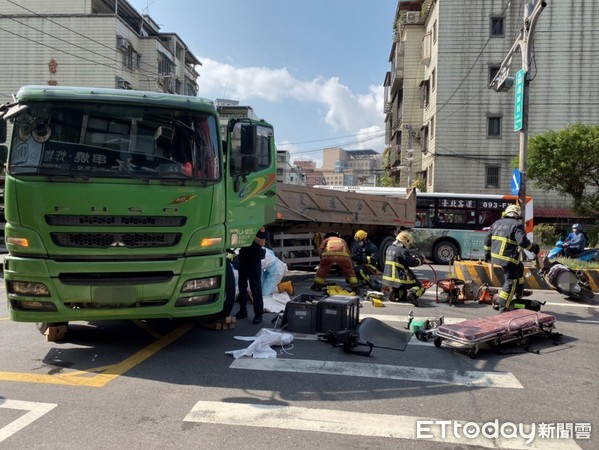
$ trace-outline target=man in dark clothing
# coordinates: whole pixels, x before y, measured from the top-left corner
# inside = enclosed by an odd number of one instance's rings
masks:
[[[372,277],[372,274],[377,272],[378,248],[368,239],[366,231],[362,230],[359,230],[355,233],[354,240],[358,243],[352,256],[353,260],[356,264],[354,268],[356,276],[359,282],[368,285],[372,290],[380,291],[382,287],[381,283]]]
[[[257,233],[251,245],[240,249],[239,254],[238,284],[239,290],[238,300],[240,308],[236,315],[236,319],[244,319],[248,317],[247,307],[248,295],[247,288],[249,283],[253,302],[254,318],[252,323],[257,324],[262,322],[263,307],[262,278],[262,270],[261,263],[263,246],[265,246],[267,233],[265,227],[261,227]]]
[[[499,294],[495,294],[500,313],[513,309],[512,298],[521,299],[524,288],[524,266],[520,260],[520,252],[519,247],[532,252],[536,255],[540,252],[539,245],[532,242],[527,238],[521,218],[521,208],[516,205],[510,205],[505,209],[504,217],[493,223],[486,237],[484,247],[486,261],[502,267],[504,274],[504,284]]]
[[[386,258],[383,276],[383,282],[392,288],[389,297],[390,301],[398,302],[405,297],[415,306],[419,306],[418,299],[424,294],[425,290],[422,284],[409,268],[419,266],[424,262],[424,258],[412,254],[409,249],[413,242],[413,236],[407,231],[401,231],[397,236],[396,240],[386,249]]]

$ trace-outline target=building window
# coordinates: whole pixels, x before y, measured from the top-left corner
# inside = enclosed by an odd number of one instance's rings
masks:
[[[488,137],[496,138],[500,138],[501,136],[501,117],[493,116],[487,118],[488,122]]]
[[[430,128],[429,132],[429,136],[430,140],[432,140],[434,136],[434,117],[431,117],[429,124],[429,128]]]
[[[500,188],[499,182],[500,178],[500,168],[496,166],[486,166],[486,188]]]
[[[422,149],[422,153],[425,154],[428,152],[429,130],[429,128],[427,124],[420,129],[420,141]]]
[[[490,36],[493,37],[504,37],[505,33],[505,19],[502,17],[491,17],[490,22]]]
[[[435,90],[436,82],[436,69],[433,69],[431,75],[431,90],[433,91]]]
[[[489,66],[488,70],[489,72],[489,83],[490,85],[499,71],[500,70],[500,66],[492,65],[494,66]]]
[[[433,44],[437,42],[437,22],[436,19],[433,25],[433,31],[432,29],[433,37]]]
[[[426,79],[428,80],[422,80],[420,84],[420,104],[421,108],[425,108],[429,105],[430,87],[430,80]]]

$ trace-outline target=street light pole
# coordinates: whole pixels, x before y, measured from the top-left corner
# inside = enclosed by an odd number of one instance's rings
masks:
[[[524,79],[522,105],[522,125],[519,131],[519,169],[521,178],[518,194],[518,202],[521,208],[525,208],[526,202],[527,167],[528,133],[528,119],[530,80],[529,70],[532,57],[532,44],[534,32],[539,15],[547,5],[547,1],[532,0],[532,2],[525,5],[524,17],[524,21],[518,37],[503,62],[497,74],[489,85],[498,92],[507,91],[511,88],[514,82],[514,78],[509,76],[511,65],[513,55],[520,49],[522,61],[522,69],[524,72]],[[526,214],[523,214],[523,221]]]

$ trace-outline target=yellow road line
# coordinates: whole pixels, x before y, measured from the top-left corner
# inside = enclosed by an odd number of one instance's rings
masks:
[[[10,381],[53,384],[75,386],[80,386],[101,388],[121,375],[130,370],[187,333],[194,328],[195,323],[191,322],[187,322],[126,359],[116,364],[59,374],[52,375],[21,373],[5,372],[0,372],[0,381]]]

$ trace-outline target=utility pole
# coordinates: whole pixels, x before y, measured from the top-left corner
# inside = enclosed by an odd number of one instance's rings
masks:
[[[518,37],[505,58],[497,74],[490,84],[491,88],[498,92],[507,91],[514,85],[514,77],[509,76],[513,56],[518,50],[521,52],[523,77],[521,91],[516,90],[515,125],[515,131],[519,131],[519,168],[521,179],[518,194],[518,202],[521,208],[525,209],[526,201],[527,157],[528,143],[528,117],[530,76],[529,71],[531,61],[533,57],[532,53],[534,32],[539,15],[547,5],[547,1],[531,0],[531,3],[525,4],[524,21]],[[518,95],[522,104],[518,106]],[[524,221],[525,214],[521,215]],[[521,110],[516,109],[521,106]],[[517,117],[520,112],[521,116]]]

